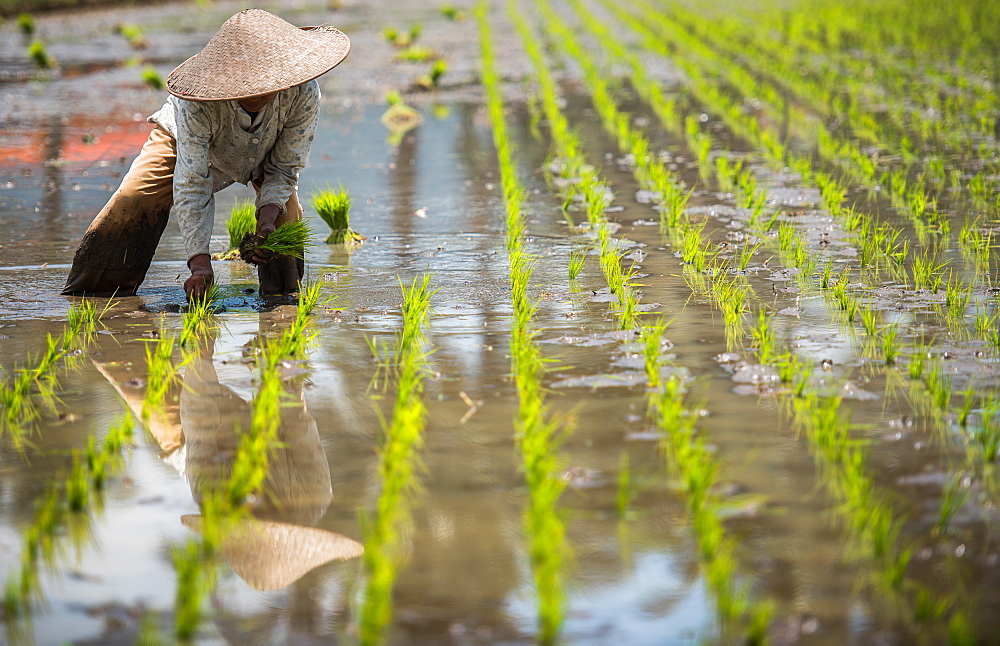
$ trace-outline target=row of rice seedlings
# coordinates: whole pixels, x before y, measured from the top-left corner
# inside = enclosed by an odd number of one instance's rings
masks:
[[[561,177],[566,184],[564,213],[578,192],[583,198],[590,227],[594,230],[599,229],[605,219],[604,214],[609,201],[609,193],[606,182],[601,179],[595,167],[588,163],[579,143],[579,138],[562,112],[556,84],[546,63],[544,56],[525,19],[518,10],[516,1],[509,0],[507,4],[508,13],[523,42],[532,63],[544,114],[547,119],[555,160],[545,166],[550,170],[557,166]]]
[[[906,183],[890,182],[890,194],[899,209],[915,217],[919,222],[926,215],[932,216],[930,224],[941,225],[940,213],[933,209],[927,209],[931,202],[923,190],[908,190]],[[741,48],[737,58],[746,61],[746,65],[759,79],[763,77],[767,79],[764,92],[770,91],[779,102],[774,105],[781,105],[781,99],[771,88],[775,86],[785,87],[784,92],[788,92],[786,85],[790,79],[799,80],[803,77],[798,71],[785,75],[770,73],[774,62],[773,55],[759,54],[754,57],[754,48],[748,52]],[[693,14],[685,15],[684,21],[688,27],[720,54],[733,54],[733,40],[720,31],[714,22],[708,28],[708,22]],[[883,124],[888,123],[881,112],[877,119],[869,113],[848,116],[852,125],[852,135],[863,137],[866,128],[862,123],[870,125],[886,141],[909,141],[902,131],[884,132]],[[826,74],[823,81],[826,86],[816,90],[801,92],[799,96],[812,102],[813,107],[822,112],[832,104],[828,99],[831,88],[836,88],[837,92],[857,97],[841,83],[833,80],[836,75]],[[864,99],[849,102],[849,110],[858,111],[865,103]],[[821,148],[834,142],[830,138],[822,137]],[[878,103],[881,109],[885,104],[885,97],[880,95]],[[912,97],[907,91],[906,102],[912,101]],[[829,152],[838,152],[839,146],[834,146]],[[936,114],[933,121],[941,123]],[[732,56],[725,59],[732,64]],[[684,10],[676,10],[675,15]]]
[[[627,117],[612,107],[606,107],[601,111],[606,128],[617,137],[622,149],[632,154],[640,183],[659,193],[661,228],[670,231],[673,245],[681,251],[682,260],[699,272],[707,271],[712,256],[710,243],[702,236],[703,226],[691,224],[683,214],[692,191],[685,192],[679,179],[665,167],[661,161],[649,153],[649,142],[639,133],[629,127]],[[676,130],[676,107],[674,101],[664,95],[656,82],[646,75],[644,61],[624,48],[600,21],[595,20],[578,0],[571,3],[611,54],[628,65],[632,73],[632,84],[668,130]],[[774,225],[779,212],[775,209],[765,225],[762,218],[767,202],[766,192],[758,189],[749,170],[736,166],[731,169],[724,155],[715,167],[725,171],[719,182],[738,182],[746,203],[742,205],[751,211],[751,228],[763,234]],[[685,131],[689,146],[699,158],[701,179],[706,180],[711,173],[708,157],[712,142],[710,135],[700,131],[700,119],[690,117],[685,120]],[[611,104],[607,90],[602,85],[602,75],[593,63],[586,57],[580,61],[594,93],[595,104]],[[745,268],[751,255],[743,254],[741,270]],[[579,60],[583,51],[578,46],[572,54]]]
[[[59,364],[76,355],[84,349],[95,333],[97,324],[111,305],[111,300],[103,310],[98,311],[93,301],[88,299],[82,299],[70,306],[67,315],[67,324],[59,337],[47,335],[45,349],[35,357],[29,356],[25,365],[14,367],[14,375],[7,378],[0,386],[0,407],[3,411],[3,416],[0,420],[0,438],[5,430],[9,433],[14,447],[19,451],[23,449],[24,434],[40,414],[36,399],[51,403],[54,396],[57,380],[56,370]]]
[[[758,39],[757,46],[778,63],[785,62],[785,67],[799,61],[813,68],[808,76],[819,82],[815,91],[822,92],[826,78],[845,88],[856,101],[841,100],[838,104],[854,122],[861,122],[861,116],[876,131],[880,122],[861,112],[871,101],[878,100],[885,104],[885,120],[898,125],[898,130],[916,134],[931,143],[942,143],[954,150],[971,150],[973,143],[984,135],[993,136],[993,124],[982,118],[983,111],[996,107],[997,99],[980,77],[971,82],[961,76],[967,70],[977,75],[983,64],[968,60],[960,61],[954,72],[939,66],[942,57],[925,49],[922,53],[931,54],[920,60],[909,45],[904,50],[896,48],[890,60],[884,60],[885,38],[911,18],[933,15],[909,4],[880,7],[874,12],[884,16],[875,22],[886,26],[875,34],[869,29],[851,29],[852,55],[847,55],[836,48],[824,48],[820,52],[808,33],[821,26],[824,31],[843,31],[845,22],[855,20],[871,11],[867,5],[855,3],[851,7],[825,6],[807,14],[781,17],[784,21],[797,23],[795,29],[789,30],[785,46],[779,49]],[[986,24],[978,21],[965,22],[964,34],[981,33]],[[824,63],[820,72],[812,60],[819,53]],[[868,72],[875,61],[880,61],[877,76]],[[946,25],[952,22],[935,22],[935,30],[948,29]],[[906,32],[906,39],[912,38],[912,32]]]
[[[270,453],[275,447],[281,407],[292,404],[284,401],[282,368],[285,360],[303,358],[310,339],[307,328],[314,310],[322,303],[322,280],[300,286],[295,320],[278,337],[262,340],[256,359],[258,374],[258,387],[251,405],[251,420],[249,429],[233,429],[241,435],[228,480],[219,484],[216,490],[202,492],[200,535],[175,546],[170,553],[177,576],[175,597],[174,636],[181,640],[189,640],[196,635],[203,616],[203,603],[217,581],[216,557],[222,538],[228,527],[246,513],[246,506],[259,492],[268,474]],[[162,334],[156,350],[150,352],[151,361],[150,374],[166,371],[152,366],[168,363],[167,348],[173,345],[171,334]],[[205,310],[194,308],[188,312],[194,317],[204,315]],[[205,325],[200,333],[213,329],[212,325]],[[188,354],[181,361],[182,366],[192,355]],[[147,387],[154,382],[150,378]]]
[[[796,367],[793,362],[787,360],[778,365],[784,365],[790,369],[784,379],[789,382],[797,374],[801,374],[803,371],[801,366]],[[853,318],[858,310],[858,303],[847,300],[843,300],[849,313],[850,318]],[[801,388],[797,388],[796,391],[801,393]],[[790,246],[794,248],[794,244]],[[801,250],[801,245],[798,246]]]
[[[685,383],[675,372],[663,377],[663,324],[643,328],[644,365],[648,383],[647,398],[648,414],[663,434],[661,444],[670,467],[682,482],[689,515],[698,546],[698,553],[707,585],[714,597],[723,632],[723,641],[756,644],[767,642],[767,631],[774,612],[774,604],[770,600],[755,598],[750,581],[739,581],[736,559],[737,540],[723,524],[722,501],[718,493],[718,461],[708,441],[697,432],[696,424],[701,412],[689,402],[690,394]],[[738,626],[739,636],[728,632],[734,624]]]
[[[722,15],[709,21],[694,12],[671,6],[671,16],[700,38],[712,43],[712,47],[729,56],[747,60],[748,67],[755,60],[769,60],[768,67],[758,66],[751,70],[786,93],[794,93],[810,102],[810,107],[829,119],[839,119],[850,123],[853,135],[873,144],[883,141],[898,141],[907,133],[933,133],[928,141],[956,141],[952,131],[960,129],[954,121],[948,127],[948,117],[942,118],[937,109],[933,119],[926,118],[926,108],[940,108],[937,98],[923,109],[912,109],[914,98],[910,83],[905,94],[893,95],[892,83],[885,84],[876,99],[868,74],[846,72],[850,65],[858,62],[856,56],[841,55],[838,51],[825,48],[822,53],[825,64],[822,73],[803,73],[804,68],[815,64],[790,42],[777,47],[777,41],[757,37],[756,32]],[[877,118],[865,108],[876,100],[882,111]],[[837,88],[839,94],[835,101],[829,101],[831,88]],[[890,70],[880,64],[880,77],[885,78]],[[969,140],[964,132],[960,138]]]
[[[571,420],[553,415],[549,410],[541,384],[545,371],[545,360],[534,340],[536,333],[533,321],[539,303],[527,294],[535,261],[524,248],[524,189],[516,172],[512,147],[505,141],[507,128],[503,113],[503,101],[496,72],[486,0],[477,3],[476,15],[480,31],[484,83],[504,185],[504,203],[507,210],[509,275],[514,319],[511,330],[511,363],[519,404],[518,415],[515,425],[528,491],[528,503],[523,517],[536,596],[537,624],[536,640],[541,643],[555,643],[558,639],[565,615],[564,576],[570,553],[563,522],[556,506],[566,483],[559,476],[560,466],[556,450],[563,438],[571,432]],[[514,4],[509,3],[508,10],[524,36],[524,24]],[[533,56],[541,75],[545,67],[536,50]],[[550,109],[555,106],[553,89],[549,86]]]
[[[790,382],[796,374],[803,374],[805,371],[801,365],[797,367],[792,366],[792,368],[783,379]],[[857,304],[849,305],[848,309],[855,313],[858,308]],[[797,387],[794,391],[801,394],[802,389]],[[887,341],[887,345],[891,345],[891,342]],[[886,335],[887,340],[890,335]]]
[[[922,630],[947,632],[968,637],[970,630],[965,613],[957,607],[957,600],[905,576],[914,550],[900,545],[901,522],[893,519],[891,506],[878,495],[873,479],[864,470],[866,441],[852,437],[849,409],[839,395],[825,397],[813,392],[808,392],[801,396],[784,399],[782,408],[797,430],[802,432],[812,448],[824,486],[837,503],[835,507],[853,541],[849,550],[860,557],[871,559],[878,573],[870,582],[879,593],[898,602],[891,605],[904,626],[920,622]],[[942,628],[949,613],[948,629]],[[956,643],[973,643],[964,639]]]
[[[561,21],[547,5],[541,3],[540,7],[548,29],[556,35],[560,46],[582,65],[593,103],[607,131],[616,138],[621,149],[631,154],[640,183],[659,193],[661,205],[661,227],[671,234],[671,242],[679,251],[683,262],[697,272],[707,272],[713,254],[711,244],[703,234],[704,226],[691,223],[683,213],[691,193],[683,191],[679,180],[662,162],[649,152],[649,142],[641,133],[631,127],[628,116],[618,109],[605,77]],[[622,283],[618,277],[631,274],[615,270],[614,263],[620,263],[620,258],[612,257],[612,246],[602,243],[602,268],[612,290],[619,298],[618,314],[623,328],[634,326],[638,298],[634,288],[628,281]],[[670,108],[661,106],[662,113],[669,114]]]
[[[788,153],[784,147],[777,143],[776,139],[743,113],[742,109],[721,91],[703,78],[703,71],[692,65],[688,65],[682,58],[681,63],[691,75],[691,83],[697,94],[717,109],[721,110],[730,128],[737,134],[757,145],[780,167],[784,166]],[[625,21],[647,38],[648,45],[666,54],[664,41],[660,40],[660,36],[653,36],[648,24],[654,24],[657,16],[648,6],[641,22],[629,13],[617,7],[610,7],[620,19]],[[843,197],[843,191],[834,190],[828,177],[822,179],[826,180],[823,184],[823,194],[828,206],[836,216],[841,209],[840,202]],[[792,166],[803,173],[805,179],[810,179],[811,171],[808,163],[799,163],[791,162]]]
[[[556,87],[543,55],[524,18],[518,10],[516,2],[511,1],[507,3],[508,12],[524,43],[538,80],[543,110],[550,125],[554,154],[559,158],[563,181],[577,181],[573,174],[579,173],[578,183],[573,185],[582,195],[587,206],[588,220],[591,230],[597,234],[600,266],[611,291],[618,299],[616,313],[622,330],[635,326],[639,296],[638,291],[632,283],[633,270],[622,270],[623,256],[610,238],[605,211],[609,201],[609,189],[594,167],[587,163],[578,141],[560,107]],[[569,269],[570,279],[575,279],[582,267],[585,256],[579,255],[571,260]],[[571,202],[573,193],[566,199]],[[553,163],[546,166],[552,169]]]
[[[906,618],[929,618],[929,608],[935,608],[932,619],[939,619],[955,600],[928,601],[936,597],[931,591],[913,581],[903,584],[907,565],[913,550],[907,547],[897,546],[889,550],[897,541],[902,522],[892,520],[890,507],[884,502],[872,502],[875,492],[874,480],[864,472],[864,440],[852,440],[848,432],[850,425],[840,395],[825,398],[810,388],[809,380],[813,369],[790,352],[782,351],[769,317],[764,310],[759,310],[757,323],[751,333],[760,361],[777,366],[782,383],[788,384],[789,388],[776,391],[779,396],[785,396],[783,408],[803,433],[817,458],[824,484],[838,501],[837,508],[853,538],[852,553],[869,556],[880,571],[875,582],[881,593],[891,598],[897,598],[906,591],[918,590],[911,602],[896,604]],[[897,326],[887,326],[881,331],[882,346],[894,346],[898,330]],[[964,614],[957,612],[952,627],[963,635],[968,632]],[[886,350],[886,362],[893,363],[894,351]]]
[[[747,640],[754,644],[765,640],[772,609],[768,602],[749,603],[746,589],[737,591],[734,579],[734,562],[731,549],[735,542],[731,537],[723,538],[723,530],[717,512],[718,501],[710,493],[715,478],[715,462],[705,441],[695,438],[689,425],[686,432],[677,432],[684,427],[679,417],[683,409],[680,380],[673,376],[660,392],[652,396],[655,415],[664,430],[669,431],[668,452],[688,483],[688,500],[706,569],[706,578],[717,597],[720,615],[727,622],[736,619],[744,622]],[[547,6],[539,5],[548,25],[559,42],[583,68],[589,85],[602,87],[593,62],[581,57],[583,50]],[[718,300],[722,306],[727,325],[737,326],[741,320],[748,289],[737,277],[730,280],[716,280]],[[662,328],[646,335],[647,372],[651,385],[660,385],[658,350]],[[707,269],[709,255],[701,235],[685,237],[687,259],[699,270]],[[608,99],[603,111],[605,124],[610,123],[626,134],[619,138],[627,146],[638,139],[637,134],[623,125],[610,94],[604,94]],[[649,156],[635,155],[637,168],[642,166]],[[595,94],[595,104],[601,100],[602,92]],[[700,234],[701,226],[689,226],[694,230]],[[689,415],[692,427],[695,416]],[[650,392],[657,393],[655,386]]]
[[[103,495],[109,478],[119,473],[124,466],[121,450],[132,442],[134,425],[130,414],[126,414],[119,422],[110,426],[98,447],[93,434],[88,437],[86,451],[73,450],[71,472],[52,480],[41,498],[32,522],[23,532],[19,570],[7,577],[3,595],[3,611],[9,629],[27,630],[32,609],[43,601],[44,596],[38,570],[43,563],[50,571],[58,571],[61,559],[66,558],[67,552],[56,545],[67,536],[74,542],[76,555],[82,550],[83,545],[90,537],[89,529],[94,513],[103,506]],[[20,626],[11,626],[16,622],[21,622]]]
[[[768,140],[761,135],[758,127],[752,123],[746,123],[745,118],[735,106],[728,103],[730,99],[717,89],[703,80],[699,81],[698,70],[685,67],[693,76],[697,92],[712,102],[715,107],[721,111],[728,124],[739,134],[746,137],[767,152],[773,149]],[[791,164],[802,173],[804,178],[820,182],[825,200],[830,200],[827,204],[833,214],[845,222],[845,228],[855,228],[858,222],[865,221],[857,213],[850,209],[846,209],[833,202],[842,198],[843,192],[830,177],[820,173],[813,173],[807,161],[793,159]],[[901,264],[905,258],[907,251],[906,245],[897,243],[898,233],[884,233],[875,241],[879,242],[877,251],[896,265]],[[607,5],[621,18],[642,34],[650,35],[647,44],[658,50],[662,45],[662,41],[653,39],[647,25],[655,21],[655,16],[644,14],[644,22],[640,22],[623,10]],[[777,163],[783,163],[783,157],[773,160]],[[884,232],[887,228],[881,226],[877,229]]]
[[[366,578],[359,614],[359,641],[363,644],[376,644],[386,642],[386,629],[392,617],[392,593],[398,570],[405,556],[403,538],[410,523],[410,508],[412,499],[419,487],[419,453],[422,448],[426,409],[423,399],[423,383],[428,373],[427,365],[429,354],[425,331],[428,322],[430,299],[433,293],[429,288],[430,274],[415,278],[408,288],[401,283],[403,326],[395,341],[395,384],[396,392],[391,421],[384,425],[384,438],[380,451],[379,470],[381,488],[374,512],[361,515],[362,531],[365,551],[362,560]],[[389,357],[380,357],[381,361],[390,362]]]
[[[933,200],[925,193],[924,182],[925,174],[920,175],[916,182],[907,182],[905,169],[884,173],[878,181],[888,185],[890,196],[896,206],[913,217],[917,233],[921,240],[925,240],[929,224],[946,233],[949,226],[948,221],[944,219],[943,212],[932,207]],[[820,131],[820,147],[828,150],[831,157],[841,154],[851,158],[865,171],[859,176],[863,181],[868,181],[875,177],[875,168],[860,152],[843,149],[842,145],[834,141],[824,130]],[[713,35],[710,39],[717,45],[721,45],[714,23],[711,28],[706,28],[702,30]],[[977,256],[981,259],[990,257],[989,245],[983,245],[978,248]],[[940,170],[936,175],[944,177],[943,160],[939,157],[931,157]],[[758,72],[770,66],[774,62],[770,56],[757,67]],[[981,179],[982,170],[969,185],[986,186]],[[973,201],[981,203],[988,193],[980,191],[983,195]],[[821,103],[826,104],[828,92],[823,92]],[[951,177],[960,177],[961,171],[954,169]],[[958,184],[952,181],[953,188],[961,188]],[[905,159],[906,141],[904,137],[903,142]],[[838,93],[843,91],[841,87],[837,86]],[[906,250],[904,246],[902,250],[903,257]],[[897,262],[902,262],[902,258],[897,258]],[[928,224],[923,220],[930,218]],[[980,263],[988,262],[980,259]],[[911,101],[908,95],[906,100]]]

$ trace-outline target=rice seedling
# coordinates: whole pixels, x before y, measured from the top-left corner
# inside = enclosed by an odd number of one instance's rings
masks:
[[[447,19],[453,21],[463,21],[466,17],[466,12],[452,4],[447,3],[440,6],[439,9],[440,13]]]
[[[967,308],[972,296],[972,286],[963,284],[952,277],[948,282],[945,289],[945,304],[948,317],[957,320],[963,319]]]
[[[326,240],[326,244],[344,244],[350,246],[361,244],[366,237],[350,229],[349,216],[350,208],[353,201],[348,194],[346,189],[341,184],[336,191],[329,188],[314,194],[311,199],[312,206],[320,217],[330,228],[331,232]]]
[[[422,25],[419,23],[413,23],[407,31],[401,31],[393,27],[386,27],[381,31],[386,41],[398,48],[405,48],[411,46],[419,37],[422,32]]]
[[[687,205],[693,193],[693,188],[689,191],[685,193],[674,185],[671,184],[672,189],[665,195],[664,208],[660,210],[660,224],[661,230],[676,228],[684,218]]]
[[[409,517],[409,502],[417,488],[418,453],[421,447],[426,408],[422,400],[423,382],[427,372],[425,364],[427,357],[424,334],[432,292],[429,288],[430,276],[426,274],[421,278],[415,278],[409,288],[401,285],[403,297],[403,327],[396,339],[397,365],[397,392],[391,420],[385,431],[385,439],[381,450],[379,470],[382,486],[375,513],[362,518],[365,549],[362,561],[367,577],[359,620],[360,642],[364,644],[379,643],[391,615],[391,594],[402,553],[401,532]]]
[[[54,68],[57,64],[56,60],[48,52],[43,42],[37,39],[32,41],[28,47],[27,54],[37,68],[45,70]]]
[[[918,380],[923,377],[925,361],[927,356],[925,351],[918,349],[910,353],[908,368],[908,375],[911,380]]]
[[[431,90],[439,87],[440,80],[447,71],[448,67],[446,62],[442,59],[438,59],[434,61],[430,70],[427,74],[419,76],[413,84],[417,87],[426,90]]]
[[[124,23],[120,23],[114,26],[114,32],[125,38],[131,48],[136,49],[147,49],[150,44],[148,40],[145,36],[140,26],[134,24]]]
[[[587,257],[589,254],[589,248],[583,248],[581,249],[573,250],[570,254],[568,270],[569,278],[571,280],[576,280],[580,274],[586,262]]]
[[[163,407],[165,398],[176,378],[176,368],[173,363],[172,358],[175,342],[175,337],[172,333],[164,331],[162,325],[158,341],[146,346],[147,372],[146,392],[144,398],[141,415],[144,422],[148,422],[151,416],[159,412]]]
[[[25,12],[18,14],[17,21],[17,27],[22,34],[26,36],[31,36],[35,34],[36,30],[36,25],[35,20],[32,14]]]
[[[860,311],[860,317],[864,331],[868,336],[873,337],[877,334],[879,322],[879,313],[875,310],[870,308],[866,308]]]
[[[299,259],[304,259],[305,250],[312,246],[311,238],[313,233],[309,226],[300,220],[285,223],[279,226],[269,235],[265,238],[261,238],[253,233],[245,235],[239,246],[240,257],[249,264],[257,264],[253,259],[253,255],[282,255],[289,256]]]
[[[212,284],[206,292],[200,297],[189,300],[183,318],[183,327],[178,341],[181,348],[187,348],[190,341],[203,338],[210,334],[215,328],[213,317],[214,313],[214,303],[221,298],[222,290],[217,284]]]
[[[951,397],[952,387],[949,378],[944,375],[943,367],[939,361],[934,361],[927,372],[923,382],[925,391],[933,407],[939,411],[946,411],[949,407]]]
[[[411,63],[423,63],[433,60],[437,57],[437,53],[432,49],[422,45],[412,44],[398,51],[395,56],[395,60]]]
[[[895,325],[890,325],[883,329],[880,339],[883,356],[886,365],[894,365],[899,355],[899,328]]]
[[[171,559],[177,575],[177,585],[175,597],[174,637],[185,642],[196,636],[203,612],[203,603],[210,587],[204,576],[207,565],[203,562],[204,554],[197,540],[189,540],[180,545],[175,545],[171,551]]]
[[[741,246],[740,254],[738,258],[737,269],[740,272],[746,272],[753,257],[758,252],[760,248],[766,241],[766,239],[758,239],[757,241],[752,243],[748,241]]]
[[[955,515],[966,503],[968,499],[968,492],[962,483],[966,476],[962,473],[957,473],[951,482],[944,487],[936,528],[938,535],[942,535],[946,534],[948,527]]]
[[[713,295],[723,315],[723,320],[726,326],[736,326],[741,322],[743,313],[747,310],[746,303],[750,290],[749,286],[737,276],[727,279],[720,278],[714,281],[713,288]]]
[[[979,447],[984,459],[990,463],[995,462],[1000,456],[1000,401],[991,393],[987,397],[980,410],[980,423],[973,436],[976,443]]]

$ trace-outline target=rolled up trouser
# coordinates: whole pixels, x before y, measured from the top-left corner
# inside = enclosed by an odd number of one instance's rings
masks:
[[[62,295],[104,294],[132,295],[143,281],[168,219],[173,200],[173,176],[176,150],[175,141],[165,129],[157,125],[151,132],[139,155],[133,162],[122,183],[88,228],[75,254],[72,266]]]

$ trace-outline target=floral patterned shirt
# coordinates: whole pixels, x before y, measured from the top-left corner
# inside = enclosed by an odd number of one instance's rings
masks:
[[[258,114],[252,125],[237,101],[192,101],[170,96],[162,108],[148,119],[164,128],[176,140],[176,162],[174,171],[172,216],[177,217],[188,258],[208,252],[215,214],[214,193],[234,183],[257,183],[260,188],[256,204],[257,210],[266,205],[277,205],[282,213],[309,155],[319,113],[320,89],[316,80],[279,92]]]

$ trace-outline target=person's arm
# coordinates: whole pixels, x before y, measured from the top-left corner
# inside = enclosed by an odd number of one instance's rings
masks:
[[[191,275],[183,285],[188,298],[204,296],[215,279],[209,253],[209,246],[214,220],[214,202],[213,183],[209,169],[209,149],[212,139],[212,129],[211,116],[207,107],[197,102],[181,100],[177,102],[176,121],[176,159],[173,188],[174,204],[172,213],[176,216],[183,239]]]
[[[275,143],[262,163],[263,176],[257,203],[258,225],[257,234],[266,236],[273,230],[275,220],[284,215],[286,204],[297,184],[300,171],[306,164],[314,137],[319,114],[320,92],[318,82],[310,81],[298,87],[299,92],[286,120],[280,127]]]

